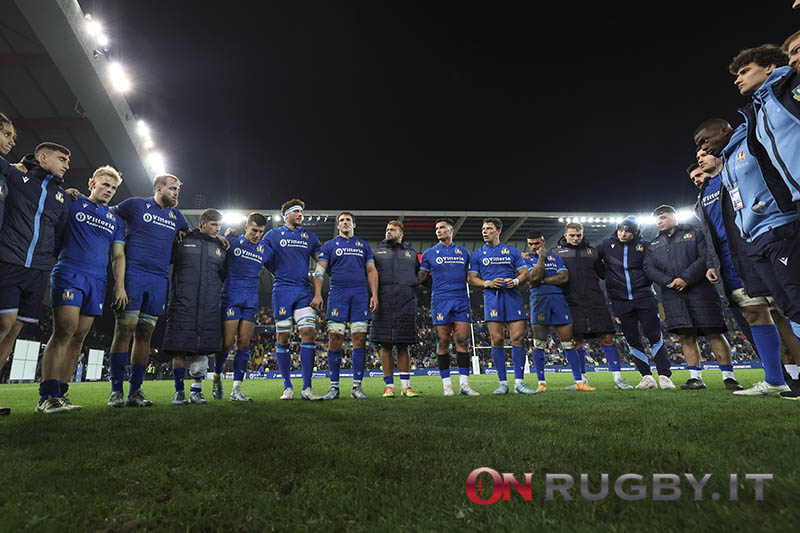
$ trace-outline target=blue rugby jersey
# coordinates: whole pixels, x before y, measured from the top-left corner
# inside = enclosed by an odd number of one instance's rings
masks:
[[[559,272],[567,270],[564,262],[561,257],[550,254],[545,255],[545,264],[544,278],[555,276]],[[536,287],[531,287],[530,294],[531,299],[539,295],[563,294],[562,288],[558,286],[543,283]],[[530,270],[537,264],[541,257],[532,254],[531,259],[524,259]],[[534,256],[537,259],[534,261]]]
[[[260,241],[254,244],[249,241],[243,236],[236,236],[227,238],[231,246],[227,254],[226,277],[222,293],[258,291],[258,281],[261,270],[270,259],[270,251],[266,244]]]
[[[366,286],[366,264],[374,261],[373,252],[368,243],[354,236],[348,239],[338,236],[323,244],[318,260],[327,262],[331,288],[362,288]]]
[[[469,297],[466,285],[468,264],[470,255],[467,249],[452,243],[447,247],[439,243],[424,251],[422,255],[420,270],[429,271],[433,280],[432,299]]]
[[[471,254],[469,265],[469,273],[478,274],[480,278],[486,281],[490,281],[497,278],[514,278],[518,276],[519,270],[528,268],[520,251],[516,248],[501,242],[496,246],[484,245]]]
[[[293,231],[285,225],[279,228],[273,229],[266,233],[262,239],[269,249],[270,257],[268,267],[274,274],[274,288],[309,288],[309,261],[311,257],[317,258],[321,251],[321,244],[316,235],[300,226]]]
[[[86,198],[71,202],[69,214],[61,249],[55,269],[66,268],[88,276],[105,279],[110,247],[114,243],[125,243],[124,225],[120,217],[112,213],[109,207],[105,205],[98,205]]]

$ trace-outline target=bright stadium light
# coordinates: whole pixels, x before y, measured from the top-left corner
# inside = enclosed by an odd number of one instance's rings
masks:
[[[166,173],[166,168],[163,156],[158,152],[152,152],[147,155],[146,159],[146,163],[149,168],[157,175]]]
[[[594,218],[592,217],[588,217],[587,220],[588,223],[592,223],[594,222]]]
[[[683,209],[678,211],[677,210],[676,217],[678,222],[685,222],[689,220],[693,217],[693,212],[689,209]]]
[[[150,135],[150,131],[148,126],[143,120],[139,120],[138,122],[137,120],[137,133],[142,137],[146,137]]]
[[[565,220],[564,217],[559,217],[558,220],[559,223],[564,223]]]
[[[580,217],[579,221],[582,223],[586,222],[587,221],[586,217]]]
[[[97,43],[103,48],[107,47],[109,43],[109,38],[104,34],[99,34],[96,38]]]
[[[112,84],[117,91],[122,92],[127,92],[131,87],[130,81],[122,66],[118,63],[114,62],[109,64],[109,71],[111,78]]]
[[[152,138],[153,137],[147,136],[144,141],[144,145],[145,149],[149,150],[153,148],[154,146],[154,142]]]
[[[279,220],[281,219],[281,215],[280,213],[276,213],[273,217],[274,220]]]
[[[87,13],[85,16],[86,21],[86,30],[89,35],[95,38],[102,34],[102,25],[98,21],[94,20],[91,14]]]
[[[224,211],[223,214],[222,223],[227,226],[241,224],[246,218],[244,214],[238,212],[232,211]]]

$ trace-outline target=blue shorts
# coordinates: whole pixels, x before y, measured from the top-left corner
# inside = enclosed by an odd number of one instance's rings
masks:
[[[166,276],[136,271],[127,270],[125,277],[125,286],[129,302],[122,315],[140,314],[149,315],[153,317],[158,317],[164,315],[168,286],[168,280]]]
[[[0,310],[1,314],[15,313],[19,321],[26,323],[36,323],[38,320],[47,285],[48,272],[44,270],[38,270],[21,266],[0,262]]]
[[[503,322],[510,322],[527,319],[522,296],[516,288],[511,289],[503,288],[501,289],[484,289],[484,317],[486,321]]]
[[[275,321],[291,319],[295,310],[302,309],[310,306],[312,298],[309,289],[301,289],[284,288],[273,290],[272,301],[272,308]]]
[[[567,302],[563,294],[543,294],[531,299],[531,324],[552,326],[550,325],[561,325],[570,324],[573,322],[571,313]]]
[[[221,305],[223,321],[239,320],[239,319],[251,322],[255,322],[255,318],[258,307],[258,292],[232,292],[230,293],[223,293],[221,297]]]
[[[331,288],[328,295],[327,311],[326,316],[327,320],[335,322],[347,323],[352,322],[362,322],[369,321],[371,317],[369,310],[369,296],[368,291],[361,287],[350,289],[341,289]]]
[[[50,293],[52,306],[74,306],[80,308],[80,315],[93,316],[101,316],[103,312],[103,305],[106,287],[106,277],[89,276],[66,268],[57,268],[52,271]]]
[[[431,305],[431,312],[434,325],[449,325],[455,322],[471,322],[471,312],[469,299],[465,298],[460,299],[444,300],[442,301],[432,300]]]

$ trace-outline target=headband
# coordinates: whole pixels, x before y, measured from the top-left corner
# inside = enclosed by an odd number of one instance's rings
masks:
[[[303,210],[303,207],[299,205],[295,205],[291,207],[287,209],[286,209],[283,215],[285,216],[294,211],[299,210]]]

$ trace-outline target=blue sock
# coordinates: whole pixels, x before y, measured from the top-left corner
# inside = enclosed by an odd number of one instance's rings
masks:
[[[534,349],[533,356],[538,381],[545,381],[545,353],[543,349]]]
[[[284,388],[293,388],[290,377],[291,365],[291,356],[289,352],[289,346],[285,346],[276,344],[276,357],[278,364],[279,370],[284,382]]]
[[[733,372],[733,365],[731,364],[720,364],[719,367],[721,371]]]
[[[190,392],[194,393],[197,392],[197,393],[202,392],[202,381],[201,383],[193,382],[190,388]]]
[[[512,346],[512,362],[514,367],[514,371],[515,379],[524,379],[524,375],[525,355],[523,348],[516,346]]]
[[[610,371],[615,372],[621,370],[621,365],[620,363],[618,351],[615,345],[609,346],[602,346],[603,351],[609,366]]]
[[[311,344],[301,344],[300,356],[303,384],[303,389],[311,387],[315,353],[315,345]]]
[[[780,356],[780,337],[777,328],[773,323],[766,325],[755,325],[751,326],[751,331],[757,348],[761,358],[765,376],[765,381],[770,384],[776,386],[785,385]],[[792,329],[797,334],[794,321],[792,323]]]
[[[460,376],[469,376],[470,374],[470,368],[468,367],[459,367],[458,370]]]
[[[125,377],[125,372],[129,357],[129,352],[123,352],[121,353],[109,353],[109,378],[111,382],[113,392],[123,392],[123,384]]]
[[[577,350],[579,367],[580,367],[580,372],[582,375],[586,373],[586,348],[582,347]]]
[[[184,383],[186,368],[184,367],[182,368],[173,368],[173,375],[175,384],[175,388],[176,392],[185,391]]]
[[[214,372],[221,375],[223,372],[226,359],[227,359],[228,353],[227,351],[223,352],[221,351],[215,353],[214,366]]]
[[[234,362],[234,381],[243,381],[245,378],[245,373],[247,368],[247,364],[249,360],[249,354],[248,349],[238,349],[235,351]]]
[[[364,372],[365,364],[365,348],[357,348],[352,350],[352,363],[354,375],[353,377],[354,383],[353,381],[354,386],[360,385],[362,381]]]
[[[450,378],[451,372],[450,368],[446,368],[448,369],[441,369],[439,370],[440,374],[440,376],[442,379],[446,378]]]
[[[578,350],[574,349],[564,349],[565,355],[572,371],[573,377],[576,382],[582,379],[579,360],[580,356]]]
[[[394,384],[394,376],[384,376],[383,379],[386,385],[391,386],[395,385]]]
[[[401,380],[401,387],[403,386],[410,386],[410,373],[402,373],[402,371],[399,375]],[[404,384],[405,381],[405,385]]]
[[[146,368],[146,365],[140,365],[132,364],[130,370],[130,376],[129,381],[130,385],[129,392],[129,396],[130,396],[137,391],[140,390],[142,384],[144,380],[144,376]]]
[[[338,389],[339,384],[340,370],[343,351],[341,349],[337,350],[328,350],[328,359],[330,378],[330,383],[331,387],[337,387]]]
[[[504,348],[500,347],[494,347],[494,345],[491,349],[492,357],[494,363],[497,369],[498,377],[500,382],[507,381],[506,358]]]
[[[61,393],[60,390],[60,382],[54,379],[42,381],[39,386],[40,403],[44,402],[47,398],[52,397],[59,397]]]

